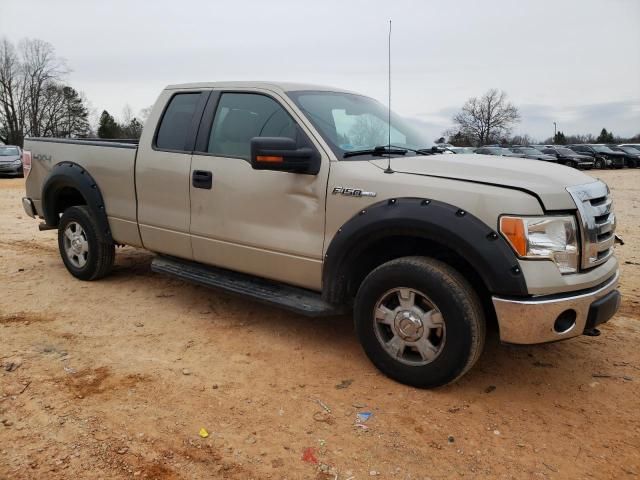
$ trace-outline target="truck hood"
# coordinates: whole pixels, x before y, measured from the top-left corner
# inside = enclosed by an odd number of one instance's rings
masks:
[[[456,155],[439,155],[404,157],[395,157],[391,159],[391,167],[394,172],[407,174],[431,176],[500,186],[526,191],[541,199],[546,210],[559,210],[576,209],[575,204],[565,187],[595,182],[596,179],[572,168],[552,163],[519,158],[473,154],[458,154]],[[379,168],[386,169],[387,159],[377,159],[370,162]]]

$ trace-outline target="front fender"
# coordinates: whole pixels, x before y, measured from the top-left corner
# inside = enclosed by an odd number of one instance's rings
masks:
[[[367,246],[386,237],[398,236],[419,237],[441,245],[454,251],[468,262],[482,279],[490,293],[511,296],[528,296],[526,282],[514,253],[503,237],[476,217],[462,209],[444,202],[420,198],[398,198],[375,203],[353,217],[340,228],[332,240],[326,253],[323,271],[323,294],[328,302],[337,303],[343,302],[348,288],[349,274],[357,261],[359,253],[365,251]]]

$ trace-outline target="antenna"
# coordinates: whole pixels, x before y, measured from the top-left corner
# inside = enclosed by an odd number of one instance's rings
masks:
[[[388,151],[392,150],[391,149],[391,38],[392,22],[390,18],[389,22],[388,43]],[[385,173],[393,173],[390,163],[391,163],[391,157],[389,152],[388,155],[388,164]]]

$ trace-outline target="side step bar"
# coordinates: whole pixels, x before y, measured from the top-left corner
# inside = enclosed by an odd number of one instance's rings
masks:
[[[315,317],[336,315],[346,312],[343,308],[326,303],[318,293],[308,290],[232,271],[200,264],[166,256],[156,256],[153,260],[151,266],[152,271],[171,275],[180,279],[205,286],[223,290],[230,293],[252,298],[256,301],[277,306],[305,316]]]

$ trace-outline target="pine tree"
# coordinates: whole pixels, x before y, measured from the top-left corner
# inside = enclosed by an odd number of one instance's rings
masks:
[[[99,138],[105,138],[109,139],[120,138],[122,135],[121,128],[112,115],[109,114],[108,111],[104,110],[101,115],[99,121],[99,127],[97,133]]]
[[[566,143],[566,138],[563,132],[562,131],[558,131],[555,135],[553,141],[554,144],[559,145],[565,145]]]
[[[612,132],[608,132],[604,127],[601,131],[600,135],[597,137],[596,142],[599,143],[613,143],[614,141],[614,136]]]
[[[63,89],[63,93],[65,101],[65,106],[67,121],[67,132],[65,132],[70,138],[84,138],[88,136],[90,131],[90,127],[88,117],[89,113],[87,108],[84,103],[84,99],[76,90],[66,85]]]
[[[143,125],[135,116],[127,125],[122,125],[122,133],[124,138],[133,139],[139,139],[142,133]]]

